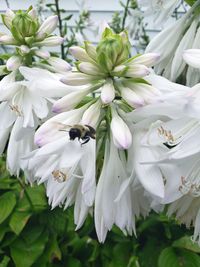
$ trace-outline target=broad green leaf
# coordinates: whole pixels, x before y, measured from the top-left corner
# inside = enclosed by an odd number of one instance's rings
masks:
[[[173,248],[171,247],[167,247],[169,248],[165,248],[161,253],[159,257],[158,263],[158,267],[199,267],[200,265],[200,256],[199,256],[196,254],[187,250],[183,249],[182,250]]]
[[[174,241],[172,245],[174,247],[180,248],[184,248],[194,252],[200,253],[200,246],[196,243],[192,241],[190,236],[185,236],[179,239]]]
[[[11,249],[11,256],[14,262],[16,267],[30,267],[38,258],[43,252],[44,251],[46,242],[47,242],[48,236],[46,231],[45,231],[35,240],[30,239],[30,241],[34,241],[32,242],[28,242],[28,237],[26,240],[20,236],[11,246],[10,251]]]
[[[9,225],[13,232],[15,232],[18,236],[20,232],[21,232],[28,221],[31,215],[31,213],[27,211],[18,211],[16,210],[11,216],[9,223]]]
[[[38,185],[31,187],[27,187],[27,192],[34,206],[34,210],[38,212],[45,210],[48,206],[45,190],[43,185],[37,186]]]
[[[16,197],[14,193],[12,192],[6,192],[8,193],[4,193],[0,198],[0,224],[10,215],[16,204]]]
[[[5,255],[3,258],[3,259],[0,263],[0,267],[7,267],[10,261],[10,258],[9,257]]]
[[[81,262],[77,259],[70,256],[68,258],[67,256],[66,265],[68,267],[82,267],[82,266]]]
[[[34,264],[32,267],[36,267],[40,266],[40,267],[44,266],[46,267],[46,264],[51,262],[56,259],[57,260],[61,260],[61,252],[59,247],[58,244],[57,236],[55,235],[51,235],[50,238],[47,243],[44,252],[42,254]]]

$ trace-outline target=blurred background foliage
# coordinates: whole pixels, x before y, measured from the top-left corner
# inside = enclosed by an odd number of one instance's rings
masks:
[[[73,207],[64,212],[60,207],[52,210],[48,205],[44,187],[35,185],[31,186],[26,184],[22,175],[18,178],[9,176],[3,156],[0,162],[0,267],[107,267],[200,267],[200,248],[197,244],[193,243],[191,237],[192,231],[178,224],[178,222],[172,219],[168,219],[164,213],[160,215],[153,213],[145,220],[139,219],[137,223],[137,236],[127,237],[121,232],[117,228],[113,228],[109,234],[104,244],[99,244],[94,227],[93,217],[89,217],[82,228],[76,232],[73,220]],[[65,37],[65,43],[60,48],[60,53],[63,59],[71,60],[68,52],[70,47],[81,42],[81,38],[85,39],[85,30],[92,25],[89,10],[82,8],[73,28],[68,27],[68,23],[72,18],[73,14],[65,16],[65,10],[59,8],[59,0],[47,4],[42,0],[38,1],[38,12],[42,16],[44,8],[59,16],[59,24],[58,29],[61,36]],[[139,9],[135,0],[129,0],[125,3],[121,2],[123,11],[114,13],[109,25],[118,33],[125,28],[127,18],[134,11]],[[139,40],[140,47],[144,49],[149,40],[142,17],[138,16],[137,29],[132,30],[133,38]],[[5,47],[1,46],[2,51],[1,54],[9,52]],[[0,64],[3,64],[3,55]],[[10,3],[6,1],[8,8]],[[191,1],[186,1],[191,5]]]

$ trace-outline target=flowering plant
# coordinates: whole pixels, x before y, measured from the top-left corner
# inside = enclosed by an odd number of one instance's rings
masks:
[[[53,34],[59,21],[59,33],[63,35],[61,18],[57,0],[55,4],[57,14],[49,17],[42,22],[32,7],[25,11],[13,11],[8,9],[1,19],[11,34],[0,33],[0,44],[13,46],[13,54],[1,55],[4,62],[0,69],[2,78],[0,82],[0,153],[6,156],[6,168],[10,175],[15,175],[18,179],[2,178],[0,186],[3,192],[0,198],[1,209],[0,226],[2,222],[2,240],[10,231],[17,235],[22,234],[23,242],[15,236],[11,244],[11,255],[5,257],[1,260],[5,266],[9,266],[10,257],[16,266],[25,267],[42,265],[47,267],[54,254],[57,260],[61,260],[61,251],[57,241],[64,231],[52,226],[48,219],[57,214],[67,223],[68,219],[60,208],[69,209],[73,206],[75,230],[83,229],[90,217],[94,221],[95,231],[99,242],[105,242],[108,232],[118,227],[124,235],[141,234],[142,229],[137,230],[137,222],[155,212],[162,214],[165,223],[167,216],[175,215],[176,219],[188,227],[194,226],[194,238],[185,237],[183,242],[179,235],[173,242],[173,248],[165,247],[159,258],[158,266],[167,266],[168,259],[176,252],[174,247],[189,249],[188,258],[180,252],[184,260],[199,265],[200,259],[194,252],[199,252],[200,221],[199,196],[199,83],[199,74],[197,69],[191,78],[192,68],[199,69],[199,51],[198,47],[199,27],[199,12],[200,0],[193,2],[187,13],[170,27],[165,29],[149,42],[145,53],[132,55],[132,46],[128,31],[124,29],[130,3],[126,3],[121,31],[115,33],[113,23],[101,25],[100,37],[96,46],[86,39],[79,45],[73,41],[67,48],[72,56],[71,65],[52,52],[48,52],[44,47],[61,45],[62,58],[67,58],[63,44],[67,39]],[[163,12],[158,19],[165,17],[180,1],[172,1],[160,4],[151,1],[153,6],[159,7]],[[35,218],[40,218],[31,238],[26,251],[26,235],[29,223],[34,223]],[[127,266],[146,266],[135,257]],[[20,261],[20,250],[28,252],[21,265]],[[49,228],[45,230],[45,223],[39,221],[48,213],[46,221]],[[134,0],[131,4],[131,9],[137,9],[137,5]],[[85,243],[94,245],[89,238]],[[27,257],[30,248],[32,256]],[[49,212],[48,205],[54,210]],[[52,247],[47,251],[49,242]],[[46,254],[41,255],[45,248]]]

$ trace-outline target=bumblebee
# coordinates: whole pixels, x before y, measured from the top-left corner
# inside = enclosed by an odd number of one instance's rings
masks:
[[[77,137],[80,142],[80,138],[83,142],[82,141],[81,145],[88,143],[86,142],[89,142],[90,138],[95,139],[96,137],[96,132],[94,128],[88,125],[85,125],[78,124],[74,125],[70,128],[69,133],[70,140],[75,140]]]
[[[83,142],[82,141],[81,145],[88,143],[86,142],[89,142],[90,138],[95,139],[96,137],[96,132],[94,128],[88,125],[86,125],[76,124],[72,126],[63,124],[58,122],[56,122],[56,125],[59,126],[60,129],[58,130],[61,131],[68,132],[70,140],[75,140],[77,137],[80,143],[80,138]],[[69,130],[65,130],[68,128],[69,128]]]

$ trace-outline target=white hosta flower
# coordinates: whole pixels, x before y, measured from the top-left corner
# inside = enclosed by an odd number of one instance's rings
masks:
[[[117,111],[113,108],[112,107],[112,112],[111,129],[113,137],[113,141],[117,148],[122,149],[127,149],[131,146],[132,140],[132,135],[127,125],[122,118],[118,115]]]
[[[146,8],[146,13],[154,16],[154,21],[156,25],[160,25],[158,24],[162,23],[166,22],[166,20],[172,13],[176,7],[177,6],[180,4],[181,0],[161,0],[163,1],[157,0],[139,0],[138,2],[140,6]]]
[[[123,232],[132,235],[133,231],[135,234],[135,217],[139,217],[141,215],[146,216],[150,209],[150,203],[147,197],[144,196],[144,190],[139,186],[134,185],[127,187],[124,193],[120,192],[123,184],[127,182],[128,176],[125,163],[123,156],[121,158],[119,152],[111,140],[110,144],[107,140],[106,146],[103,166],[97,187],[97,190],[95,200],[95,226],[98,238],[100,242],[104,242],[107,234],[107,232],[111,230],[114,224],[118,226]]]
[[[200,69],[200,49],[187,49],[189,50],[185,50],[183,54],[183,58],[186,62],[186,63],[195,68],[196,68]]]
[[[135,64],[144,65],[147,67],[150,67],[154,65],[159,60],[160,56],[158,53],[148,53],[144,54],[138,57],[139,56],[137,56],[127,63],[128,66],[132,66],[132,65],[134,66]]]
[[[198,7],[199,3],[198,0],[182,18],[173,23],[163,30],[152,39],[148,45],[146,49],[146,53],[152,52],[156,52],[160,54],[160,58],[154,68],[156,73],[159,74],[173,81],[174,81],[186,72],[187,74],[187,68],[182,56],[184,50],[189,49],[193,47],[195,41],[195,47],[196,49],[199,43],[197,40],[199,33],[198,19],[194,14],[194,10]]]
[[[175,215],[175,216],[179,222],[185,224],[187,228],[192,227],[194,227],[194,233],[192,237],[192,240],[200,245],[200,208],[199,210],[200,202],[200,198],[198,197],[194,197],[190,195],[185,195],[170,205],[168,209],[168,216],[170,216]]]
[[[0,115],[2,119],[0,127],[1,134],[0,134],[2,145],[1,151],[3,152],[5,142],[9,139],[7,154],[7,165],[11,174],[19,174],[20,165],[22,156],[33,149],[34,145],[33,146],[34,133],[39,123],[39,119],[45,119],[48,115],[51,109],[51,103],[56,98],[64,95],[69,92],[69,88],[59,81],[59,77],[57,75],[41,69],[24,67],[20,67],[19,69],[25,80],[19,81],[15,81],[16,76],[16,72],[13,72],[2,79],[0,83],[0,101],[2,102],[0,105]],[[10,138],[8,137],[10,132]]]
[[[86,105],[82,107],[81,108],[68,111],[57,115],[48,120],[40,126],[40,128],[36,131],[35,138],[35,144],[38,146],[42,146],[48,143],[63,137],[63,131],[61,130],[65,130],[67,127],[67,131],[73,124],[78,124],[81,120],[82,116],[87,109],[89,105]]]
[[[57,27],[58,19],[57,15],[56,15],[48,17],[44,22],[43,22],[38,30],[38,32],[36,34],[36,38],[39,39],[43,39],[47,36],[51,34],[56,28]]]
[[[75,222],[77,225],[77,230],[83,224],[89,209],[93,204],[95,193],[95,165],[96,159],[95,150],[96,142],[92,140],[82,146],[78,140],[70,141],[69,139],[69,135],[66,135],[66,132],[62,132],[62,137],[46,144],[40,148],[30,153],[24,160],[23,169],[25,170],[27,178],[30,182],[38,181],[38,184],[44,183],[46,186],[47,195],[49,199],[49,202],[52,206],[54,208],[61,205],[65,208],[75,203]]]
[[[17,43],[15,39],[11,36],[7,35],[3,34],[5,35],[0,36],[0,43],[6,45],[16,45]]]

